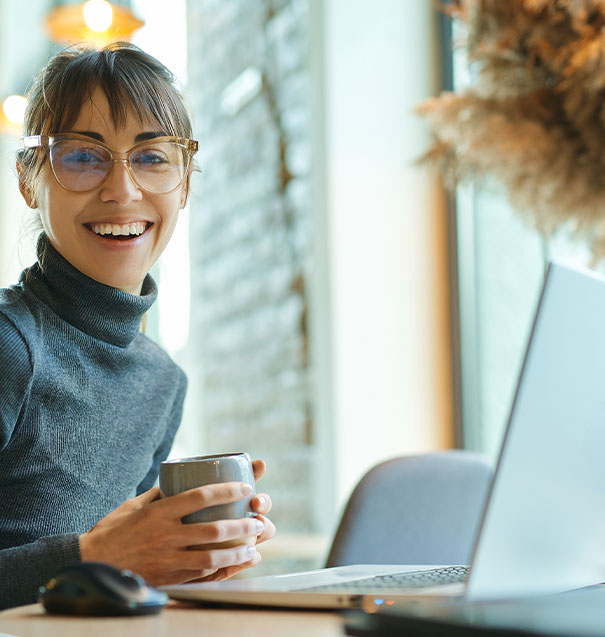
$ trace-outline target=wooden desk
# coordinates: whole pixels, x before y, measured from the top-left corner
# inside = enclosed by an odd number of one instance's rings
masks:
[[[172,603],[158,615],[145,617],[107,618],[83,618],[47,615],[39,604],[15,608],[0,612],[0,637],[7,635],[22,637],[113,637],[142,635],[153,637],[176,637],[191,635],[213,637],[250,637],[258,635],[264,637],[340,637],[344,634],[342,618],[335,613],[286,611],[205,609],[178,603]]]

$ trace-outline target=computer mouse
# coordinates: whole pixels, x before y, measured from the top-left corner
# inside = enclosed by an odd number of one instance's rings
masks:
[[[128,570],[121,570],[105,563],[95,562],[83,562],[66,567],[59,572],[44,586],[40,587],[39,600],[48,613],[60,614],[100,616],[135,615],[158,614],[168,601],[167,595],[149,586],[141,576]]]

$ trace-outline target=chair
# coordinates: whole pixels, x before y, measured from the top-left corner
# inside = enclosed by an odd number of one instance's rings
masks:
[[[482,455],[460,450],[452,450],[421,455],[396,458],[379,464],[368,471],[361,479],[348,501],[330,550],[326,567],[352,564],[412,564],[441,565],[468,564],[493,472],[490,464]]]

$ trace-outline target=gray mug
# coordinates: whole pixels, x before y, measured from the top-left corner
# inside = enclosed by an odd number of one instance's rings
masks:
[[[162,462],[160,468],[160,489],[166,498],[190,489],[210,484],[226,482],[244,482],[252,485],[252,494],[234,502],[205,508],[181,518],[186,524],[229,519],[238,519],[257,516],[250,508],[250,501],[255,494],[254,474],[250,457],[246,452],[172,459]],[[256,535],[245,538],[219,543],[200,545],[191,548],[206,550],[214,548],[226,548],[244,543],[254,545],[256,541]]]

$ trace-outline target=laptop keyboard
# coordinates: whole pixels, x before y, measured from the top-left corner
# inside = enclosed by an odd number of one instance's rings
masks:
[[[300,589],[306,591],[320,591],[324,592],[362,589],[370,592],[388,589],[396,589],[400,590],[421,588],[440,585],[465,582],[469,572],[469,567],[461,566],[451,566],[423,571],[399,573],[379,576],[333,584]]]

